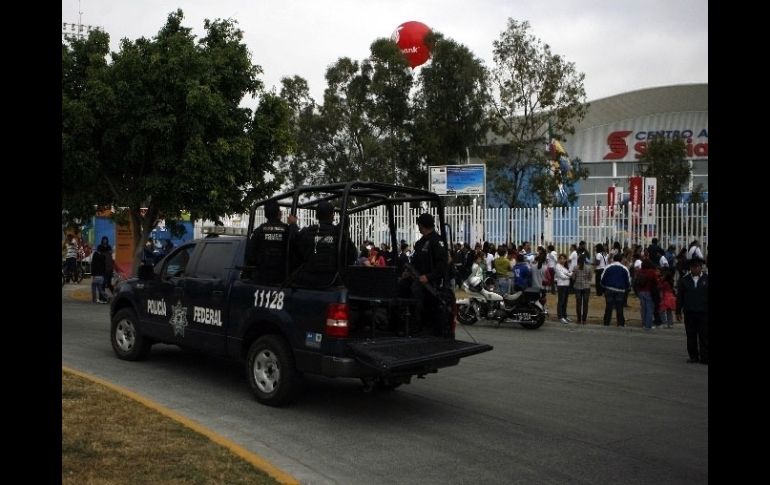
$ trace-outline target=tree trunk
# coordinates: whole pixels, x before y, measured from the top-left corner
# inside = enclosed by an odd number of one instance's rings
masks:
[[[132,268],[132,275],[138,275],[138,268],[142,261],[144,246],[148,239],[152,230],[157,223],[157,217],[160,210],[151,203],[146,213],[143,217],[138,207],[134,208],[130,208],[129,212],[132,224],[131,224],[133,239],[135,246],[134,258]]]

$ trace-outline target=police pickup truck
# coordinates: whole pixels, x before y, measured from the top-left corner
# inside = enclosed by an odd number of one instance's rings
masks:
[[[111,345],[118,358],[131,361],[145,359],[154,343],[171,344],[245,362],[248,380],[258,402],[276,407],[289,402],[297,396],[304,374],[361,379],[367,388],[391,389],[444,367],[456,365],[461,358],[493,349],[490,345],[461,341],[454,338],[456,308],[452,292],[434,293],[432,315],[438,315],[444,330],[438,334],[421,321],[415,298],[403,294],[403,276],[397,268],[342,265],[349,216],[383,205],[389,217],[391,248],[398,248],[394,215],[396,206],[427,200],[439,215],[437,231],[446,245],[446,228],[441,200],[435,193],[417,189],[361,181],[320,186],[304,186],[260,202],[252,208],[248,233],[252,231],[257,208],[272,200],[296,213],[298,209],[312,209],[321,199],[337,204],[339,267],[335,283],[326,288],[309,288],[296,284],[287,259],[285,280],[281,285],[269,286],[255,283],[244,269],[247,236],[209,236],[182,244],[154,266],[140,266],[139,275],[122,283],[111,305]]]

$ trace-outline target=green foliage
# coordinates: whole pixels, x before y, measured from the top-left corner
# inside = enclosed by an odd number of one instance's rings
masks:
[[[488,177],[491,193],[512,207],[531,205],[531,196],[535,195],[546,205],[554,198],[553,188],[561,185],[569,199],[575,200],[574,182],[587,176],[587,170],[573,171],[573,175],[561,174],[552,168],[544,149],[551,138],[559,139],[562,135],[574,133],[574,125],[584,117],[588,106],[583,85],[584,74],[577,71],[574,64],[551,52],[551,48],[529,33],[530,23],[517,21],[509,18],[507,28],[493,45],[495,67],[491,75],[494,87],[492,116],[494,133],[505,141],[492,144],[484,153],[488,158]]]
[[[224,214],[244,211],[249,197],[260,197],[272,192],[280,181],[271,170],[271,159],[286,153],[291,147],[288,125],[289,110],[281,99],[268,95],[263,97],[253,118],[250,110],[239,106],[245,94],[257,95],[263,88],[257,77],[262,69],[253,64],[239,29],[231,20],[204,21],[206,35],[197,42],[189,27],[182,27],[183,13],[178,10],[169,15],[166,23],[152,39],[122,40],[118,51],[107,61],[109,39],[106,33],[92,32],[87,39],[77,40],[62,46],[62,117],[63,205],[71,213],[87,213],[95,205],[128,207],[138,251],[159,218],[179,219],[181,210],[188,210],[193,218],[215,219]],[[148,209],[143,217],[139,210],[142,206]]]
[[[422,68],[419,77],[419,88],[415,97],[415,131],[421,157],[429,165],[460,164],[465,163],[470,149],[481,142],[488,128],[486,117],[486,107],[489,101],[487,72],[482,63],[467,47],[445,37],[439,33],[431,33],[425,41],[431,47],[432,61]],[[419,186],[425,186],[427,177],[423,174]]]
[[[686,146],[684,140],[680,138],[665,139],[659,136],[648,140],[644,154],[638,159],[642,168],[640,175],[644,177],[656,177],[656,201],[660,204],[679,203],[679,195],[690,178],[690,169],[686,157]]]
[[[438,34],[431,34],[427,40],[432,47],[432,62],[420,68],[417,87],[405,57],[390,39],[377,39],[371,44],[369,57],[360,62],[342,57],[326,71],[327,86],[322,106],[316,107],[307,94],[307,85],[302,78],[284,79],[281,96],[292,107],[292,125],[296,138],[296,151],[280,163],[293,183],[321,183],[359,178],[418,187],[427,187],[427,167],[429,163],[447,164],[465,161],[468,148],[478,144],[485,133],[486,73],[481,63],[467,48]]]

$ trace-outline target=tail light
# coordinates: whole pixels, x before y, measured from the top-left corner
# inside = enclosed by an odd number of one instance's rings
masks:
[[[343,303],[330,303],[327,307],[327,316],[325,328],[325,335],[332,337],[347,337],[349,332],[348,319],[348,312],[349,308],[347,304]]]

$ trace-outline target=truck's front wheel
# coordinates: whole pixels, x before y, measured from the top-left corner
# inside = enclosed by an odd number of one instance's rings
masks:
[[[302,378],[296,368],[292,352],[282,337],[275,335],[265,335],[254,341],[249,350],[247,364],[249,382],[258,401],[264,404],[272,406],[279,406],[287,403],[295,398],[299,390]]]
[[[127,307],[118,311],[112,319],[111,324],[111,339],[112,347],[117,357],[123,360],[136,361],[145,359],[148,355],[151,347],[151,342],[143,336],[141,332],[137,327],[137,320],[135,312]]]

